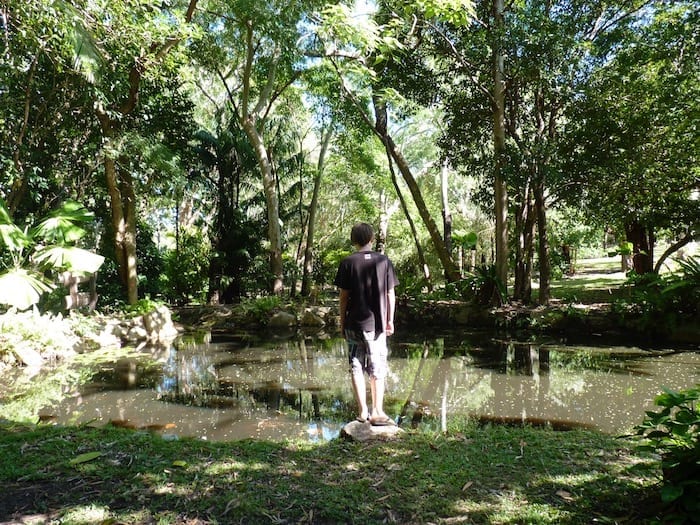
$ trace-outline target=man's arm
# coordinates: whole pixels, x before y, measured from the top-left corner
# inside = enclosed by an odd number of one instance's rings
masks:
[[[340,288],[339,291],[339,314],[340,318],[339,320],[341,335],[345,335],[345,323],[347,308],[349,300],[350,291],[346,289]]]
[[[387,294],[386,317],[387,315],[385,330],[387,336],[393,335],[394,331],[394,322],[395,300],[395,294],[394,287],[388,290]]]

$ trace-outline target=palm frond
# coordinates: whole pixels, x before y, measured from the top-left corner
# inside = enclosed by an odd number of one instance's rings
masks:
[[[0,275],[0,304],[5,304],[16,308],[20,310],[25,310],[38,302],[42,294],[52,290],[55,286],[48,282],[39,274],[22,269],[12,269]]]

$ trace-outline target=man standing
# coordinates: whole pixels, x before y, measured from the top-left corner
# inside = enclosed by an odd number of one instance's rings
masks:
[[[351,241],[356,251],[341,261],[334,283],[340,290],[340,329],[348,342],[350,369],[354,394],[359,408],[358,421],[369,421],[373,425],[382,426],[395,425],[394,421],[385,414],[383,407],[388,351],[386,338],[394,333],[395,287],[398,283],[393,266],[388,257],[371,249],[374,236],[373,228],[367,223],[359,223],[352,227]],[[368,411],[364,373],[369,375],[372,404],[372,411]]]

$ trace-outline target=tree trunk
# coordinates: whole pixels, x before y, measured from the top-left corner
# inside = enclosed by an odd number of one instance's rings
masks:
[[[546,204],[544,192],[544,183],[540,181],[534,186],[535,206],[537,214],[538,238],[539,280],[539,290],[538,301],[540,305],[547,305],[551,297],[551,291],[550,287],[551,281],[551,264],[548,235],[546,216]]]
[[[492,55],[493,93],[493,130],[494,154],[495,230],[495,255],[496,275],[502,282],[503,286],[507,291],[508,271],[508,236],[507,225],[508,205],[507,188],[503,173],[503,168],[505,161],[505,114],[504,59],[501,41],[501,34],[504,30],[504,18],[503,14],[504,6],[503,0],[493,0],[494,33],[495,33]]]
[[[452,251],[452,217],[449,204],[448,193],[449,186],[448,175],[448,164],[446,160],[443,164],[441,171],[441,190],[443,217],[443,224],[444,240],[447,250],[451,255]]]
[[[118,127],[118,117],[109,116],[111,112],[124,116],[131,114],[138,105],[141,80],[149,65],[153,66],[174,47],[179,43],[179,39],[171,38],[161,42],[153,42],[145,53],[140,57],[135,57],[134,65],[128,72],[128,93],[121,102],[110,109],[104,107],[101,102],[95,101],[95,113],[100,125],[104,142],[102,150],[107,185],[115,237],[114,242],[119,274],[127,293],[128,303],[134,305],[138,300],[138,282],[136,248],[136,234],[137,206],[133,180],[130,173],[126,171],[119,172],[116,165],[116,160],[112,152],[115,146],[114,141]],[[190,22],[196,8],[198,0],[190,0],[184,19],[186,23]]]
[[[422,271],[425,282],[429,292],[433,292],[433,287],[429,267],[425,258],[424,252],[419,240],[417,230],[414,222],[408,209],[407,204],[399,186],[395,171],[393,167],[393,161],[388,149],[387,152],[388,159],[392,182],[401,206],[410,228],[416,249],[418,258]]]
[[[111,152],[115,149],[113,145],[115,130],[115,124],[104,109],[98,108],[96,112],[101,128],[104,141],[104,165],[107,189],[109,194],[112,223],[114,234],[114,247],[119,276],[123,287],[126,292],[128,304],[135,304],[138,300],[136,242],[136,199],[131,174],[125,171],[119,172],[116,160]]]
[[[672,254],[679,250],[686,245],[696,241],[700,239],[700,234],[694,232],[692,228],[690,228],[683,237],[675,242],[667,248],[658,260],[654,268],[654,273],[659,273],[660,270],[665,260]]]
[[[314,182],[312,197],[309,207],[309,211],[307,231],[307,236],[304,257],[301,293],[301,297],[308,297],[311,292],[311,280],[313,269],[313,247],[315,232],[315,226],[318,204],[318,200],[327,151],[333,134],[332,129],[330,125],[322,139]]]
[[[388,237],[388,228],[391,217],[399,207],[399,203],[397,201],[390,204],[387,194],[384,190],[381,190],[380,195],[380,209],[379,226],[376,237],[376,250],[380,253],[386,253],[386,244]]]
[[[250,116],[243,117],[241,124],[254,149],[262,175],[264,192],[267,210],[270,266],[270,270],[272,274],[271,292],[276,295],[281,295],[283,291],[283,271],[281,237],[281,232],[279,220],[279,202],[276,182],[266,148],[262,138]]]
[[[528,305],[531,301],[532,289],[532,275],[534,244],[534,232],[535,220],[531,194],[528,183],[526,186],[519,211],[515,218],[516,226],[516,236],[517,242],[516,246],[515,279],[513,294],[513,299]]]
[[[625,226],[626,239],[633,244],[633,266],[634,270],[637,274],[641,274],[653,272],[653,251],[655,240],[653,229],[646,227],[635,220]]]
[[[448,282],[455,282],[459,280],[459,272],[450,255],[440,234],[439,230],[426,205],[418,185],[406,160],[396,146],[386,128],[387,118],[386,104],[375,95],[373,99],[376,119],[376,123],[373,129],[384,144],[387,151],[398,167],[408,187],[420,215],[429,233],[434,247],[444,269]]]

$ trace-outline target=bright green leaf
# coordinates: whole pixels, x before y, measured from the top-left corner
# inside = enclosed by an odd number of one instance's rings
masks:
[[[76,465],[88,462],[102,456],[101,452],[94,451],[92,452],[84,453],[72,459],[70,462],[71,465]]]

